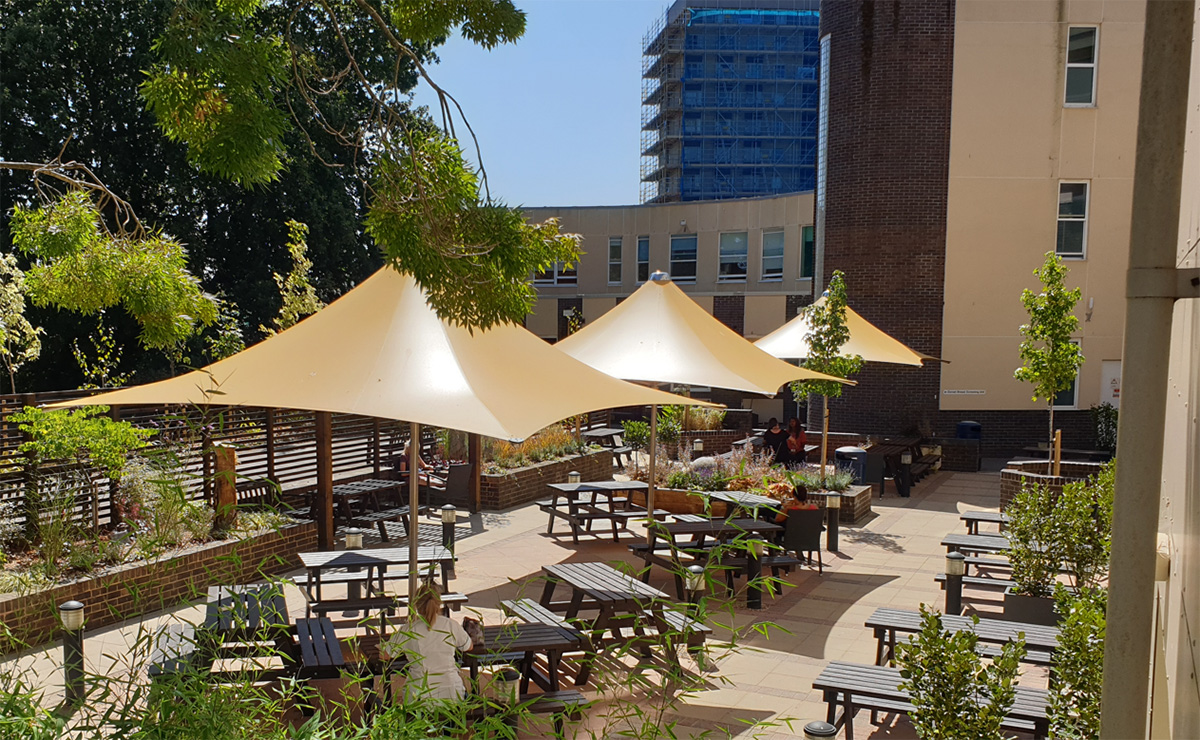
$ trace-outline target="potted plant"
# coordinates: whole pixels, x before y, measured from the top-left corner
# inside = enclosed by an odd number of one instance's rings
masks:
[[[1010,546],[1008,553],[1014,585],[1006,590],[1004,596],[1004,615],[1007,620],[1038,624],[1054,625],[1056,621],[1053,605],[1053,587],[1062,560],[1058,540],[1059,526],[1058,509],[1053,491],[1047,486],[1034,482],[1026,482],[1006,511],[1009,520],[1005,530]]]

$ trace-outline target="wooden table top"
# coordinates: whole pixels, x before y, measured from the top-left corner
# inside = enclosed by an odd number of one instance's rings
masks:
[[[710,492],[699,492],[703,495],[724,502],[741,506],[771,506],[778,507],[782,504],[775,499],[762,495],[744,491],[712,491]]]
[[[663,599],[669,599],[668,595],[604,563],[589,562],[585,563],[562,563],[543,567],[543,571],[551,577],[561,581],[584,593],[590,598],[602,604],[621,602]]]
[[[782,531],[784,526],[776,523],[753,519],[737,519],[729,520],[712,519],[700,521],[680,521],[664,523],[655,528],[663,530],[672,535],[695,535],[700,534],[717,537],[733,534],[746,533],[768,533]]]
[[[489,625],[483,627],[484,644],[467,651],[466,655],[477,656],[490,655],[513,652],[523,652],[547,650],[569,650],[578,649],[582,642],[582,633],[570,627],[535,623],[515,623],[504,625]]]
[[[976,626],[968,616],[942,615],[941,620],[944,627],[952,631],[969,631],[975,633],[981,641],[996,644],[1003,644],[1015,640],[1019,634],[1024,634],[1027,648],[1037,650],[1053,651],[1058,648],[1059,628],[1054,626],[1039,625],[988,618],[980,619]],[[865,623],[868,628],[879,628],[904,632],[919,632],[922,628],[922,618],[919,612],[882,607],[877,609]]]
[[[332,491],[334,496],[354,496],[374,493],[399,487],[404,482],[396,480],[368,479],[338,484],[334,485]]]
[[[300,553],[297,555],[306,569],[320,569],[350,567],[363,567],[387,565],[409,565],[409,548],[381,548],[376,549],[329,551]],[[418,550],[418,563],[427,563],[453,560],[453,553],[442,545],[420,546]]]
[[[593,492],[610,492],[644,490],[648,490],[648,484],[641,481],[626,481],[609,480],[605,481],[591,481],[576,483],[556,483],[548,484],[549,488],[562,493]]]

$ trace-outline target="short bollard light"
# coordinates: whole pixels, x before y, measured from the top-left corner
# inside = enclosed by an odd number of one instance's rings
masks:
[[[947,554],[945,564],[946,582],[945,613],[957,615],[962,614],[962,599],[963,581],[966,571],[966,558],[961,552],[952,552]]]
[[[839,518],[842,499],[840,493],[830,493],[826,498],[826,503],[828,511],[827,534],[827,542],[826,549],[831,552],[838,553],[838,536]]]
[[[346,529],[344,533],[345,550],[350,551],[363,549],[363,540],[364,534],[362,530],[358,528],[352,527]],[[361,599],[361,588],[359,582],[350,582],[347,586],[347,598],[352,601]],[[349,609],[342,612],[343,616],[350,617],[354,617],[358,615],[358,610]],[[353,572],[358,572],[359,568],[352,567],[347,570]]]
[[[911,465],[913,460],[911,452],[903,452],[900,456],[900,463],[903,465]]]
[[[703,566],[696,564],[688,566],[686,575],[684,576],[685,588],[687,592],[698,594],[703,592],[706,588],[705,570]]]
[[[68,703],[73,704],[81,702],[85,695],[83,664],[83,628],[85,617],[84,603],[72,600],[59,605],[59,612],[64,631],[63,644],[64,679],[65,698]]]
[[[457,511],[454,505],[450,504],[445,504],[440,510],[442,529],[442,545],[453,554],[455,547],[455,541],[456,533],[455,529],[457,521]],[[451,559],[448,570],[453,573],[454,565]]]
[[[747,609],[762,609],[762,574],[761,563],[764,550],[764,543],[762,539],[754,538],[747,541],[748,556],[747,561]]]
[[[497,700],[500,705],[514,706],[520,703],[520,693],[521,673],[510,667],[506,667],[499,672],[496,677]]]
[[[833,725],[823,721],[815,721],[807,724],[804,728],[804,736],[805,740],[823,740],[836,737],[838,730]]]
[[[570,471],[567,476],[568,480],[568,483],[577,484],[581,482],[581,474],[577,471]]]
[[[703,453],[704,449],[704,444],[702,439],[697,438],[693,441],[692,446],[693,453],[698,454]]]

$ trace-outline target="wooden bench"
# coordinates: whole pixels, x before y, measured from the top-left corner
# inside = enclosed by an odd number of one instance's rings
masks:
[[[148,676],[153,682],[175,676],[199,674],[201,669],[195,626],[189,623],[174,623],[161,628],[156,634],[153,648],[149,660]]]
[[[586,698],[579,691],[567,690],[565,691],[550,692],[534,695],[521,695],[520,701],[532,714],[552,714],[552,721],[556,738],[563,738],[565,734],[565,719],[575,720],[582,716],[584,706],[588,703]]]
[[[915,482],[920,480],[933,469],[940,460],[940,456],[936,455],[925,455],[915,460],[910,467],[910,474]]]
[[[1052,626],[1036,625],[997,619],[980,619],[977,624],[969,617],[954,615],[942,615],[941,620],[944,629],[955,632],[966,631],[974,633],[978,639],[976,651],[982,655],[993,658],[999,655],[1003,645],[1015,641],[1023,634],[1027,651],[1023,661],[1035,665],[1049,666],[1052,662],[1052,655],[1059,645],[1059,628]],[[872,629],[877,640],[876,665],[895,664],[897,636],[901,634],[912,634],[922,631],[924,624],[923,615],[919,612],[880,607],[865,621],[865,626]]]
[[[337,637],[331,620],[325,616],[300,619],[296,622],[297,651],[300,676],[307,678],[337,678],[346,666],[340,642]]]
[[[407,537],[410,533],[409,528],[409,508],[408,505],[355,515],[350,519],[353,524],[360,526],[376,526],[383,541],[391,541],[386,528],[386,523],[398,521],[402,523]],[[424,514],[428,508],[421,505],[418,509],[418,515]]]
[[[523,620],[528,623],[544,624],[562,627],[569,627],[567,620],[531,598],[522,598],[513,600],[504,600],[499,603],[505,613]]]
[[[1008,579],[994,578],[987,578],[975,576],[963,576],[963,582],[964,586],[971,586],[981,588],[990,588],[1005,589],[1015,585],[1014,581]],[[935,575],[935,581],[939,582],[944,591],[946,576],[943,572]]]
[[[982,523],[993,523],[998,525],[1002,529],[1008,520],[1007,515],[1002,512],[996,511],[966,511],[959,517],[965,524],[967,533],[973,535],[977,535],[981,534],[979,528]]]
[[[885,666],[873,666],[834,661],[829,663],[813,683],[813,687],[823,691],[824,699],[828,706],[827,721],[836,727],[845,729],[845,740],[853,740],[853,717],[861,709],[870,710],[873,723],[878,713],[909,714],[912,710],[908,693],[898,688],[902,680],[898,669]],[[1050,731],[1047,713],[1048,691],[1017,685],[1014,704],[1002,722],[1002,729],[1031,733],[1039,740],[1046,737]]]

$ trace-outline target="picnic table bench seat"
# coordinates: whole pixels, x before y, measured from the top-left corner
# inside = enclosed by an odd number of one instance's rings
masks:
[[[899,688],[902,679],[897,668],[831,661],[813,682],[813,688],[822,690],[828,707],[827,721],[836,727],[845,729],[845,740],[853,740],[853,717],[859,710],[870,710],[873,723],[879,712],[899,714],[908,714],[913,710],[908,693]],[[1047,711],[1048,691],[1041,689],[1017,686],[1014,704],[1002,724],[1002,729],[1031,733],[1040,740],[1049,734]]]
[[[554,737],[562,739],[565,735],[565,723],[567,719],[575,720],[582,716],[584,707],[589,701],[577,690],[564,690],[537,694],[522,694],[518,701],[532,714],[547,714],[552,715]],[[507,711],[507,708],[497,704],[491,704],[468,712],[467,719],[477,719]]]
[[[631,463],[634,450],[631,446],[625,445],[612,448],[613,460],[617,467],[623,468]]]
[[[386,542],[391,540],[386,528],[386,522],[401,522],[404,528],[405,536],[409,536],[409,506],[405,505],[381,510],[356,514],[351,517],[351,523],[357,526],[376,526],[380,534],[381,539]],[[426,513],[428,507],[423,505],[418,507],[418,515]]]
[[[565,618],[557,614],[531,598],[522,598],[511,600],[503,600],[500,604],[502,610],[506,613],[530,623],[538,623],[565,627],[569,625]]]
[[[963,576],[963,582],[964,586],[971,586],[981,588],[993,588],[1004,589],[1015,585],[1015,582],[1009,579],[996,578],[973,576]],[[943,589],[945,588],[946,575],[943,573],[935,574],[935,581],[941,584]]]
[[[346,666],[340,642],[336,635],[333,623],[327,616],[312,617],[296,620],[297,655],[301,674],[307,677],[337,677]]]
[[[1058,648],[1060,631],[1057,627],[1022,623],[998,619],[981,618],[977,624],[969,617],[948,614],[941,617],[942,626],[949,631],[971,631],[978,637],[977,652],[989,657],[999,655],[1001,646],[1017,639],[1018,635],[1024,635],[1027,651],[1024,662],[1047,666],[1052,664],[1052,652]],[[876,665],[884,665],[894,662],[898,634],[911,634],[920,632],[923,627],[923,616],[921,612],[880,607],[865,621],[865,626],[872,629],[877,640]]]
[[[160,680],[166,677],[189,674],[199,673],[201,664],[199,656],[195,626],[189,623],[173,623],[163,627],[157,632],[149,660],[148,675],[152,681]]]

